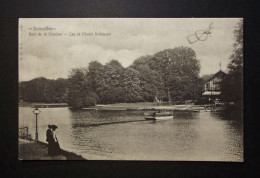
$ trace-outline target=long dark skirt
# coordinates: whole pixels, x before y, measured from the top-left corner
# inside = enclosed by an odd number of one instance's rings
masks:
[[[56,155],[60,155],[61,151],[60,146],[58,142],[50,142],[48,145],[48,154],[52,156]]]
[[[53,149],[53,154],[55,155],[59,155],[61,152],[59,142],[54,142]]]
[[[48,146],[48,155],[53,155],[53,147],[51,143],[49,141]]]

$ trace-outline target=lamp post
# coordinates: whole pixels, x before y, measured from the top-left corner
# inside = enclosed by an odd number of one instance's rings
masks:
[[[39,107],[35,107],[35,109],[33,111],[34,115],[35,113],[36,119],[36,127],[35,140],[38,141],[38,122],[37,117],[40,112],[41,111],[37,108]]]

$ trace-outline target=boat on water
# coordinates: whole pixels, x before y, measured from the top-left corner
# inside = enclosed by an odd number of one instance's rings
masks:
[[[154,112],[152,113],[144,113],[144,116],[145,120],[165,120],[172,119],[173,117],[173,113],[171,112]]]
[[[149,116],[144,118],[146,119],[144,120],[168,120],[173,118],[173,116],[160,116],[152,117],[154,116]]]

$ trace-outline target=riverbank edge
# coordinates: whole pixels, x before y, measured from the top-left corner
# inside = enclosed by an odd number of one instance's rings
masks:
[[[67,160],[88,160],[86,159],[80,155],[75,154],[77,153],[67,151],[63,149],[61,149],[61,154],[67,158]],[[38,141],[39,143],[40,144],[45,145],[47,148],[48,144],[46,143]]]
[[[32,108],[36,107],[41,108],[51,108],[64,107],[68,107],[68,104],[66,103],[37,103],[31,102],[33,103],[29,102],[19,102],[18,105],[20,107],[32,107]]]
[[[75,154],[77,153],[67,151],[63,149],[61,149],[61,155],[66,157],[67,160],[88,160],[86,159],[80,155]],[[37,144],[42,145],[46,147],[47,150],[48,148],[48,144],[43,142],[39,141],[32,140],[31,142],[33,142]],[[21,142],[17,143],[20,144],[20,143]],[[26,140],[28,139],[23,139]],[[21,139],[20,137],[19,139]]]
[[[159,110],[178,111],[194,111],[205,110],[205,107],[211,107],[213,106],[209,104],[205,105],[183,104],[184,105],[154,105],[154,103],[150,102],[144,103],[140,102],[142,103],[126,103],[106,104],[104,105],[98,104],[95,106],[86,107],[81,109],[85,110],[114,111],[136,111],[134,110],[141,111],[148,111]],[[53,108],[68,107],[71,109],[76,109],[70,107],[65,103],[51,103],[53,104],[47,103],[19,103],[19,107],[30,107],[35,108],[33,107],[44,108]],[[214,110],[223,110],[223,107],[216,107],[218,108],[214,108]]]
[[[212,105],[194,105],[190,104],[180,105],[175,105],[157,106],[153,106],[155,105],[149,106],[138,106],[138,104],[135,106],[122,106],[118,105],[114,106],[113,104],[109,105],[98,105],[90,107],[82,108],[84,110],[109,111],[156,111],[160,110],[171,111],[196,111],[205,110],[205,107],[212,107]],[[222,107],[216,107],[218,108],[214,108],[214,110],[221,110],[224,108]]]

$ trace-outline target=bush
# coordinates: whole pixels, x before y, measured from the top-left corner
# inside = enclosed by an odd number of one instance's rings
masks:
[[[95,106],[97,101],[96,102],[96,98],[92,97],[86,97],[84,101],[84,106],[86,107],[91,106]]]
[[[198,98],[196,101],[195,99],[195,103],[196,105],[205,104],[209,104],[209,101],[207,97],[202,97]]]
[[[71,107],[75,108],[79,109],[83,107],[84,105],[82,98],[74,98],[74,99],[70,104],[69,102],[69,106],[73,106]]]

